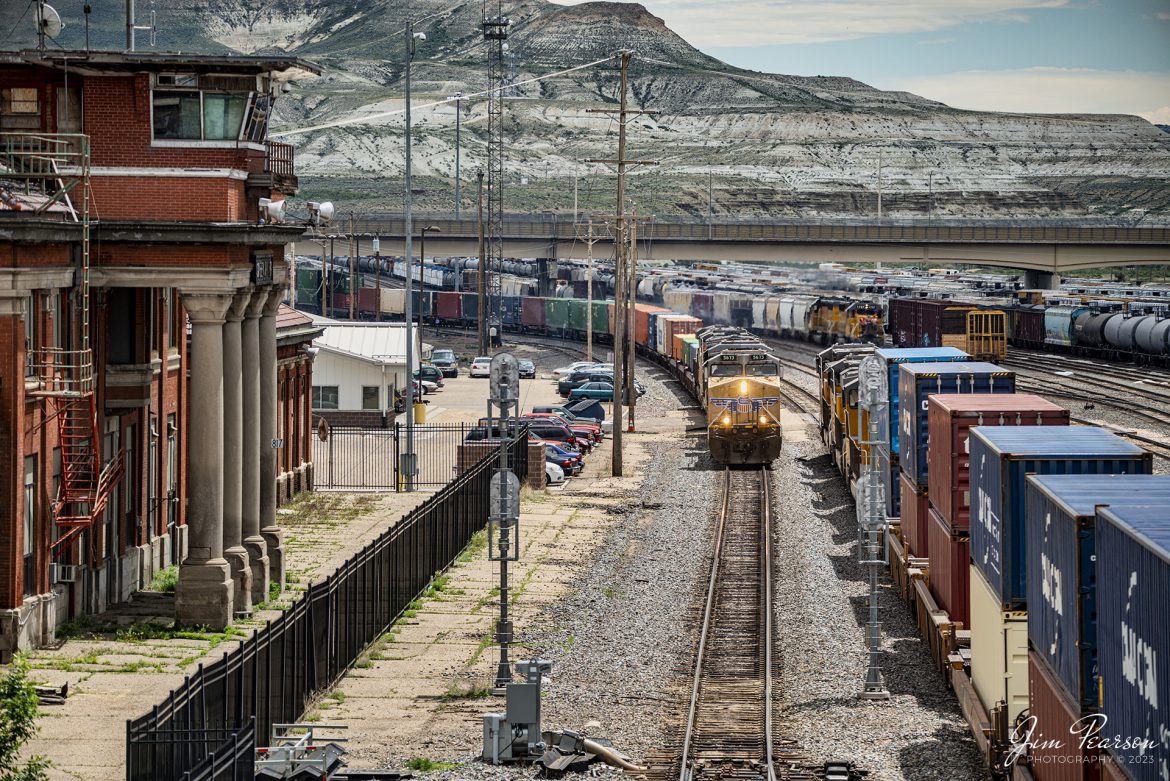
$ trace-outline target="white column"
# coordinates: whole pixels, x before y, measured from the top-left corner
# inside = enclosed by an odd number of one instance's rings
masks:
[[[224,557],[228,562],[234,586],[234,609],[237,614],[251,614],[252,588],[248,554],[243,545],[242,524],[242,460],[243,438],[242,407],[243,384],[241,326],[245,308],[250,298],[250,290],[235,294],[227,313],[223,331],[224,412],[223,421],[224,454],[222,465],[224,485],[223,538]]]
[[[242,323],[242,467],[242,524],[243,544],[248,554],[251,573],[251,598],[254,605],[267,600],[270,580],[270,561],[265,540],[261,533],[260,506],[261,439],[260,430],[260,373],[259,322],[270,291],[266,286],[254,290],[245,311],[245,317]]]
[[[260,454],[260,476],[259,485],[261,533],[266,543],[270,562],[270,580],[279,584],[283,592],[285,568],[281,530],[276,524],[276,451],[272,447],[272,440],[276,437],[277,401],[277,354],[275,316],[281,302],[282,287],[273,285],[264,306],[259,324]]]
[[[183,302],[192,324],[188,432],[187,516],[188,536],[188,555],[181,565],[176,592],[176,610],[179,623],[221,629],[230,624],[233,616],[233,587],[227,562],[223,556],[223,319],[232,300],[231,295],[215,294],[183,295]]]

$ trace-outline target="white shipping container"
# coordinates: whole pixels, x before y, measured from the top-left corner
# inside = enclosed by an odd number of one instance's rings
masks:
[[[404,312],[405,296],[405,289],[395,289],[383,288],[379,291],[380,295],[380,304],[382,313],[387,315],[391,314],[402,315]]]
[[[752,300],[752,326],[756,329],[762,330],[767,327],[766,318],[766,298],[759,297]]]
[[[1026,611],[1003,611],[998,597],[976,567],[970,567],[970,642],[972,683],[984,706],[988,711],[1000,701],[1006,702],[1009,723],[1013,723],[1019,714],[1029,708],[1028,665],[1028,627]]]

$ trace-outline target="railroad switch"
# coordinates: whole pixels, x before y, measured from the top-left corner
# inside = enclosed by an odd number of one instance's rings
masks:
[[[868,771],[858,769],[852,763],[846,762],[826,762],[818,775],[826,781],[861,781],[868,775]]]
[[[507,684],[505,688],[506,698],[506,713],[491,713],[483,715],[483,760],[496,764],[507,762],[531,761],[539,758],[545,750],[540,727],[541,680],[543,675],[551,672],[552,662],[547,660],[516,661],[516,672],[524,678],[524,682]]]

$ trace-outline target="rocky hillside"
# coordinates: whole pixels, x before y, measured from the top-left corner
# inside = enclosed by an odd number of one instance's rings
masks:
[[[1014,114],[961,111],[911,94],[882,91],[845,76],[784,76],[735,69],[698,51],[637,3],[597,2],[564,7],[541,0],[523,0],[502,5],[512,22],[508,58],[507,137],[506,206],[514,211],[572,211],[575,196],[580,210],[612,209],[614,181],[608,168],[580,161],[615,156],[617,124],[608,116],[585,112],[617,103],[618,75],[613,61],[551,79],[526,83],[529,79],[603,58],[624,47],[636,51],[630,82],[634,105],[655,112],[633,122],[629,154],[660,163],[635,171],[630,194],[641,213],[731,216],[869,216],[876,213],[880,168],[883,213],[889,216],[1040,217],[1098,218],[1114,221],[1170,221],[1170,135],[1138,117],[1125,116]],[[275,0],[259,8],[242,0],[207,0],[156,7],[160,48],[200,51],[289,52],[318,61],[328,69],[324,77],[295,83],[278,105],[277,129],[295,130],[375,115],[375,119],[292,135],[306,198],[331,198],[355,213],[401,208],[402,132],[401,106],[404,19],[428,37],[419,47],[412,78],[417,105],[486,87],[481,2],[362,0],[344,4],[315,0]],[[455,116],[453,104],[416,110],[416,175],[423,207],[449,211],[453,203]],[[485,104],[465,102],[461,139],[464,206],[471,207],[475,172],[484,158]],[[95,47],[121,47],[122,3],[94,4],[90,37]],[[68,26],[59,44],[71,48],[82,44],[81,0],[58,0]],[[0,18],[17,18],[28,0],[0,0]],[[17,27],[7,47],[29,45]]]

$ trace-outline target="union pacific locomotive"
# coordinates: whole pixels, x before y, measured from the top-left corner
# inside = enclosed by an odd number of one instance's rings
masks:
[[[698,330],[699,360],[695,363],[699,374],[697,383],[708,420],[708,443],[713,460],[722,464],[768,464],[779,455],[783,439],[780,413],[782,408],[779,390],[780,362],[761,341],[744,329],[725,326],[709,326]]]

